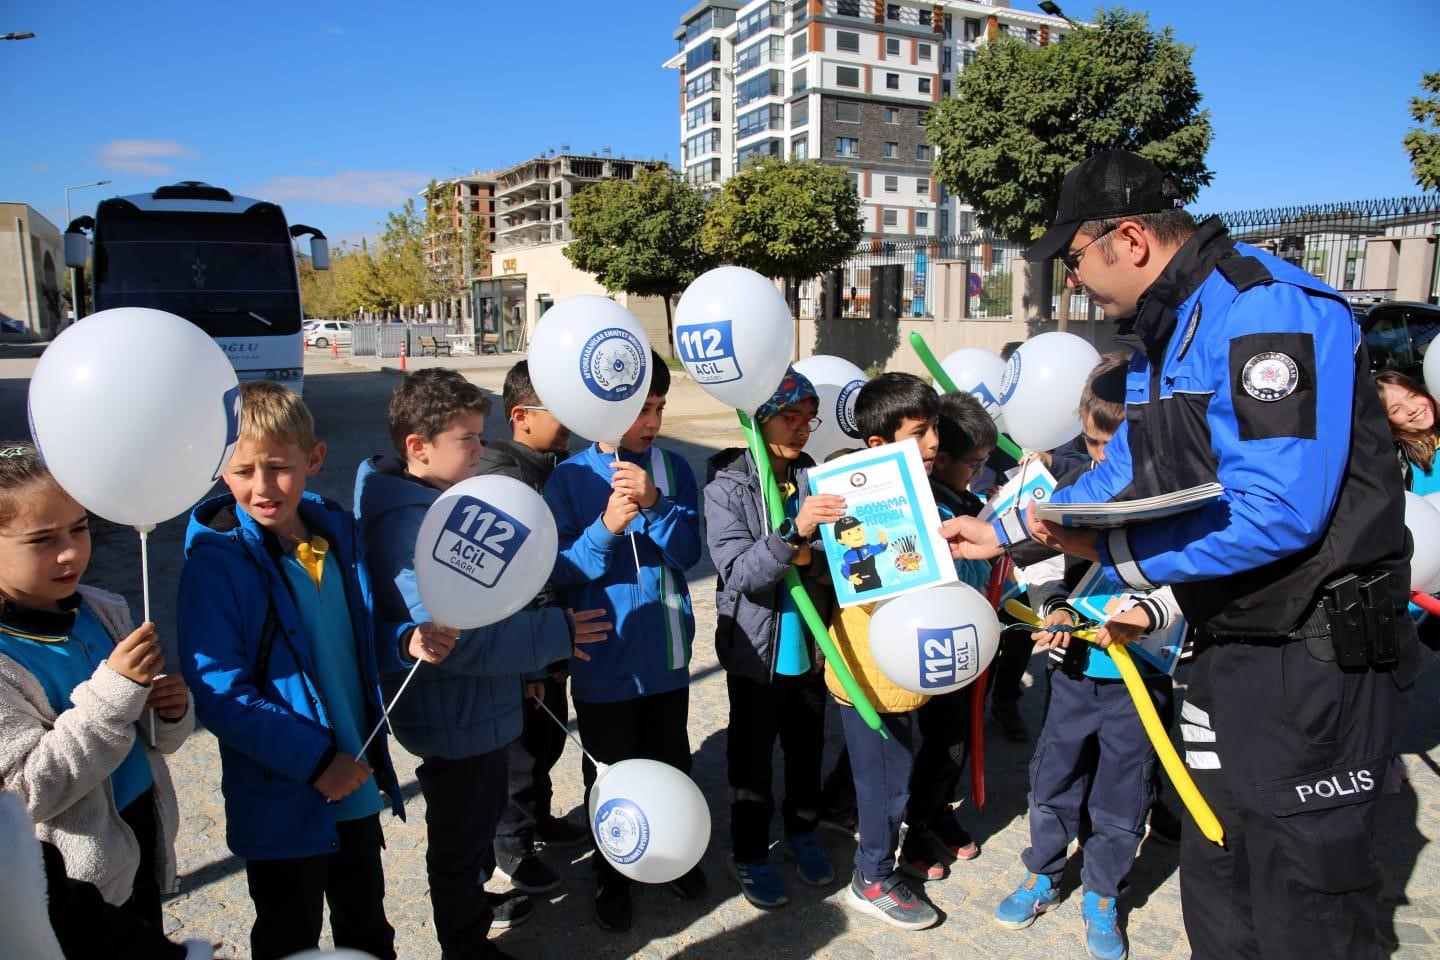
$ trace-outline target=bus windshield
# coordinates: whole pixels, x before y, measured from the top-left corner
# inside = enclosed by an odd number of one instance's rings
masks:
[[[302,320],[294,255],[284,221],[276,207],[273,218],[263,211],[240,214],[142,211],[132,208],[106,211],[108,215],[98,219],[95,238],[95,303],[97,310],[119,305],[153,307],[185,317],[214,337],[242,337],[292,335],[299,331]]]

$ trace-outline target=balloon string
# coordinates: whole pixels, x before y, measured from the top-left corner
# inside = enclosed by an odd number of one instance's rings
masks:
[[[396,704],[413,678],[422,661],[417,659],[412,666],[400,688],[387,706],[382,703],[383,715],[355,755],[357,759],[361,758],[370,744],[389,720],[389,715],[394,709]]]
[[[581,742],[568,728],[549,708],[544,702],[543,698],[531,695],[531,698],[560,728],[567,738],[571,740],[584,755],[601,773],[609,766],[598,761],[586,750]]]
[[[640,559],[638,553],[638,545],[635,532],[632,529],[629,534],[629,538],[637,574],[637,583],[638,583],[641,566]],[[613,464],[618,466],[622,461],[619,454],[621,440],[616,440],[613,444],[615,456]]]

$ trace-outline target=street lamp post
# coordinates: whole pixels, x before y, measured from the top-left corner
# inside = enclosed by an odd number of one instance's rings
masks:
[[[99,186],[109,184],[110,180],[106,179],[90,183],[65,187],[66,221],[66,228],[68,231],[71,221],[70,192],[74,190]],[[73,322],[77,322],[79,318],[79,311],[77,274],[83,267],[71,268],[70,282]]]

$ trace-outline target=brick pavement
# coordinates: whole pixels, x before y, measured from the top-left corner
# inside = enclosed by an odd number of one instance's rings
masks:
[[[843,891],[854,843],[834,834],[824,836],[839,877],[828,889],[807,888],[782,864],[793,902],[768,913],[749,906],[723,870],[728,815],[724,763],[725,685],[713,655],[713,570],[706,564],[690,577],[697,621],[689,733],[696,758],[693,774],[710,804],[715,830],[704,862],[712,889],[700,903],[681,903],[663,889],[638,889],[635,929],[624,936],[602,933],[590,921],[591,869],[586,858],[545,857],[567,880],[564,888],[541,902],[529,923],[497,935],[497,945],[521,958],[627,957],[659,958],[782,957],[863,958],[963,956],[1044,960],[1084,956],[1076,863],[1066,872],[1064,903],[1027,930],[1011,933],[992,924],[988,913],[1019,877],[1019,852],[1026,842],[1024,811],[1026,771],[1031,745],[989,739],[988,803],[984,811],[962,810],[984,853],[924,891],[945,917],[939,927],[920,933],[901,932],[847,910]],[[1440,858],[1428,838],[1440,831],[1440,671],[1431,671],[1418,690],[1404,747],[1411,783],[1398,794],[1382,799],[1380,854],[1386,869],[1384,925],[1399,942],[1393,955],[1410,959],[1440,954]],[[179,855],[182,890],[165,905],[171,935],[217,938],[232,944],[232,956],[246,956],[251,912],[241,864],[226,850],[215,741],[202,731],[172,760],[182,813]],[[424,804],[413,779],[415,761],[396,747],[396,761],[408,798],[406,823],[386,817],[387,908],[403,958],[437,958],[424,875]],[[1133,889],[1126,902],[1132,957],[1181,958],[1190,954],[1180,917],[1175,847],[1147,843],[1131,876]],[[673,395],[664,441],[685,453],[703,483],[703,458],[719,447],[740,441],[732,421],[682,379]],[[380,416],[392,379],[320,358],[310,358],[307,392],[324,432],[351,400],[335,394],[339,380],[357,381],[371,400],[366,416]],[[100,534],[90,582],[125,591],[139,609],[133,534],[113,528]],[[158,618],[167,619],[177,562],[178,529],[174,523],[152,549]],[[579,753],[572,743],[556,768],[556,809],[580,817]],[[0,421],[16,436],[23,430],[20,372],[0,370]],[[340,456],[341,445],[334,442],[320,491],[348,502],[356,455]],[[496,391],[512,357],[502,363],[458,364],[472,379]],[[1031,688],[1020,705],[1033,731],[1038,728],[1043,691]],[[827,764],[839,750],[840,735],[833,716],[827,743]]]

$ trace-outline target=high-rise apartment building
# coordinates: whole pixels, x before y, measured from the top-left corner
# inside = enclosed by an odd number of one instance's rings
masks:
[[[428,188],[420,193],[438,220],[438,234],[426,237],[426,256],[432,265],[443,265],[464,276],[464,263],[452,265],[448,263],[454,256],[463,256],[467,237],[477,248],[494,251],[496,241],[496,221],[495,206],[496,178],[493,173],[473,173],[435,182],[432,189]],[[489,266],[477,255],[468,279],[489,274]]]
[[[608,147],[602,156],[583,156],[566,153],[538,157],[497,172],[496,208],[499,220],[496,232],[496,251],[503,251],[520,247],[568,241],[572,238],[568,228],[570,200],[575,193],[590,184],[607,179],[633,179],[638,169],[648,162],[611,157]]]
[[[952,84],[981,46],[1005,33],[1037,46],[1059,39],[1071,26],[1065,19],[1010,8],[1007,0],[703,0],[684,14],[674,35],[681,49],[666,65],[680,72],[681,169],[693,183],[716,186],[755,157],[771,156],[818,160],[847,167],[860,195],[865,230],[869,236],[943,235],[970,229],[970,211],[950,198],[931,174],[935,148],[927,140],[923,123],[929,107],[951,93]]]

